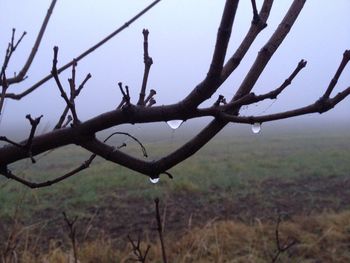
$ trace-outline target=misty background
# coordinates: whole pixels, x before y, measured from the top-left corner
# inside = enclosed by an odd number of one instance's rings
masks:
[[[102,47],[78,63],[77,72],[77,84],[81,82],[89,72],[93,75],[76,101],[78,115],[82,121],[116,108],[121,98],[117,83],[122,82],[130,87],[132,102],[136,103],[141,85],[144,67],[143,60],[143,43],[142,28],[149,28],[149,53],[154,62],[149,77],[148,87],[156,90],[157,105],[176,103],[189,93],[206,75],[212,55],[217,31],[225,1],[221,0],[163,0],[145,15]],[[324,93],[340,62],[344,51],[350,48],[350,17],[347,12],[350,8],[350,0],[323,1],[309,0],[288,36],[273,57],[253,90],[257,94],[262,94],[278,87],[290,74],[301,59],[307,60],[308,64],[299,74],[290,86],[274,101],[265,101],[256,105],[252,105],[242,111],[240,115],[252,115],[269,114],[305,106],[314,102]],[[122,25],[152,1],[88,0],[58,0],[37,55],[28,73],[28,78],[20,84],[11,86],[8,92],[20,93],[50,73],[52,65],[53,49],[55,45],[59,46],[58,66],[64,65]],[[16,39],[26,30],[26,35],[12,59],[7,72],[8,77],[21,69],[31,49],[51,1],[47,0],[26,1],[20,0],[0,0],[0,58],[2,63],[8,41],[11,37],[12,28],[16,28]],[[54,81],[50,80],[38,89],[20,101],[7,100],[0,124],[0,135],[9,130],[26,131],[30,128],[24,115],[30,114],[34,117],[44,114],[40,126],[41,131],[53,127],[64,109],[65,104]],[[268,22],[268,26],[259,36],[238,68],[206,105],[211,105],[220,93],[228,99],[232,97],[247,73],[258,52],[277,27],[292,1],[275,1]],[[273,130],[275,126],[301,128],[315,125],[324,129],[332,130],[340,128],[346,131],[350,129],[350,99],[347,98],[330,111],[321,115],[316,114],[263,124]],[[248,29],[252,19],[251,1],[241,0],[238,9],[227,55],[227,59],[234,53]],[[343,73],[334,91],[333,95],[350,85],[350,70],[349,65]],[[71,73],[69,68],[60,77],[68,91],[67,79]],[[190,120],[186,122],[187,127],[198,122]],[[206,124],[210,120],[206,118],[200,125]],[[230,125],[229,130],[241,125]],[[257,1],[259,9],[263,1]]]

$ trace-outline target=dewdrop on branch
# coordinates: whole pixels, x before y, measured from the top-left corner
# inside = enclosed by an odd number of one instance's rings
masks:
[[[172,129],[175,130],[180,127],[183,122],[183,120],[169,120],[171,121],[167,121],[168,126]]]
[[[261,123],[255,123],[251,126],[253,127],[251,128],[253,133],[256,134],[258,134],[261,130]]]
[[[159,177],[155,177],[155,178],[150,177],[150,182],[154,184],[158,183],[160,179]]]

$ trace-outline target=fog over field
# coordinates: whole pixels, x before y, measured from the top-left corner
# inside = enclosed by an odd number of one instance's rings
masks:
[[[149,44],[149,52],[154,61],[149,78],[149,87],[157,91],[156,99],[158,105],[174,103],[180,100],[205,77],[211,57],[221,13],[225,1],[199,0],[164,0],[144,16],[118,35],[111,41],[78,64],[77,79],[82,80],[89,71],[93,76],[76,102],[79,116],[84,120],[113,109],[119,104],[120,96],[116,83],[120,81],[129,86],[133,102],[137,99],[143,73],[142,28],[150,29]],[[309,0],[288,37],[274,56],[253,91],[259,94],[269,91],[279,86],[292,71],[300,59],[308,60],[307,67],[299,74],[290,87],[275,101],[268,101],[252,106],[242,111],[241,115],[266,114],[297,108],[312,103],[322,95],[340,62],[344,50],[350,49],[349,18],[350,0],[325,1]],[[48,74],[51,69],[53,45],[59,46],[59,65],[63,65],[116,29],[152,1],[127,1],[59,0],[57,4],[37,56],[28,74],[28,79],[21,84],[11,87],[9,92],[19,93],[29,87]],[[0,56],[4,55],[13,27],[17,30],[16,36],[20,36],[24,30],[28,33],[20,45],[8,70],[11,74],[19,70],[29,53],[50,2],[46,0],[31,1],[13,0],[1,0],[0,5],[3,14],[0,18]],[[35,116],[44,115],[39,131],[43,132],[53,127],[61,113],[65,105],[54,82],[51,80],[21,101],[6,100],[4,113],[1,117],[0,132],[22,133],[29,129],[25,115],[29,113]],[[264,124],[263,131],[273,130],[277,127],[300,130],[304,127],[318,130],[326,128],[332,131],[337,129],[350,130],[350,100],[346,99],[329,112],[296,118],[274,124]],[[288,7],[292,1],[276,1],[268,22],[268,26],[258,38],[240,66],[208,103],[212,104],[219,93],[228,98],[233,96],[261,47],[275,30]],[[238,12],[230,43],[228,57],[232,54],[244,35],[251,21],[252,13],[250,1],[240,1]],[[350,69],[348,66],[338,83],[334,94],[350,85]],[[249,131],[249,127],[234,124],[225,130],[230,132],[239,127],[239,131]],[[62,80],[70,76],[69,69],[61,75]],[[209,119],[193,122],[197,125],[204,125]],[[183,129],[190,127],[192,121],[190,120],[183,125]],[[259,7],[263,1],[257,1]]]

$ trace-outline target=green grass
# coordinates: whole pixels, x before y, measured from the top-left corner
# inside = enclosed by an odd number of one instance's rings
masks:
[[[52,207],[63,209],[79,209],[88,206],[110,194],[121,193],[125,196],[143,196],[148,198],[174,191],[195,191],[204,193],[213,189],[228,191],[250,191],[252,182],[257,182],[270,177],[293,178],[303,176],[313,176],[348,175],[350,170],[350,135],[344,134],[302,135],[298,134],[266,135],[260,135],[220,136],[208,144],[195,155],[169,171],[174,175],[174,181],[162,175],[160,182],[155,185],[150,183],[147,177],[112,163],[97,158],[90,168],[65,181],[44,189],[30,190],[16,182],[9,181],[3,178],[0,179],[0,215],[10,215],[13,211],[16,204],[22,197],[29,217],[31,212]],[[26,161],[19,162],[12,168],[18,175],[28,178],[37,182],[58,176],[80,165],[90,154],[78,147],[66,147],[55,151],[45,156],[39,158],[38,164],[33,165]],[[172,140],[170,144],[162,143],[151,144],[146,141],[145,146],[151,156],[159,156],[180,145],[176,140]],[[129,144],[126,150],[133,153],[142,158],[141,153],[137,145]]]

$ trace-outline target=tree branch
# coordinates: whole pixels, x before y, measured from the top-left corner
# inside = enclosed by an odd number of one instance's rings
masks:
[[[329,97],[335,86],[340,76],[347,64],[350,60],[350,50],[346,50],[343,54],[343,58],[334,76],[329,84],[329,85],[324,95],[322,96],[325,98],[329,98]]]
[[[235,16],[237,9],[239,0],[227,0],[224,9],[220,25],[218,31],[217,35],[216,42],[209,70],[205,79],[183,100],[184,107],[188,111],[196,107],[205,100],[211,97],[214,92],[218,89],[221,84],[220,81],[220,75],[221,75],[225,58]]]
[[[146,89],[148,77],[150,70],[152,63],[153,65],[153,61],[152,59],[149,55],[148,50],[148,39],[149,31],[146,29],[144,29],[142,33],[143,33],[144,41],[144,45],[143,43],[144,49],[144,66],[145,64],[143,79],[140,93],[138,103],[137,101],[137,105],[144,106],[146,105],[145,99],[146,93]]]
[[[18,74],[13,78],[8,79],[8,83],[11,84],[20,82],[25,78],[26,74],[30,67],[33,61],[38,50],[47,26],[54,8],[57,1],[58,0],[52,0],[52,1],[48,10],[37,37],[32,49],[25,64]]]
[[[71,85],[71,98],[69,99],[65,91],[64,90],[59,78],[59,74],[57,68],[57,64],[58,48],[56,45],[54,48],[54,54],[52,70],[51,72],[58,87],[60,91],[61,95],[61,96],[65,101],[72,114],[74,124],[75,124],[79,123],[79,119],[78,119],[75,107],[74,98],[74,84],[72,83],[73,79],[72,78]],[[77,65],[73,63],[73,72],[76,72],[75,71],[75,65]],[[75,73],[72,74],[75,75],[75,74]],[[74,80],[75,78],[75,76],[74,76]]]
[[[162,0],[155,0],[149,5],[136,15],[132,18],[126,22],[124,24],[109,35],[96,44],[91,47],[79,55],[73,60],[61,67],[57,70],[58,74],[59,74],[73,65],[74,61],[78,62],[113,38],[114,37],[128,27],[139,18],[146,13],[153,7],[161,1]],[[5,97],[8,98],[18,100],[29,94],[41,86],[46,82],[52,78],[54,76],[51,74],[49,74],[41,80],[23,92],[19,94],[8,93]]]
[[[231,122],[252,124],[255,123],[261,123],[279,120],[294,117],[308,114],[313,113],[323,113],[331,109],[349,95],[350,95],[350,86],[348,88],[341,92],[336,95],[335,97],[326,99],[322,97],[314,103],[307,106],[292,110],[274,114],[259,116],[237,116],[222,112],[219,115],[223,120]]]

